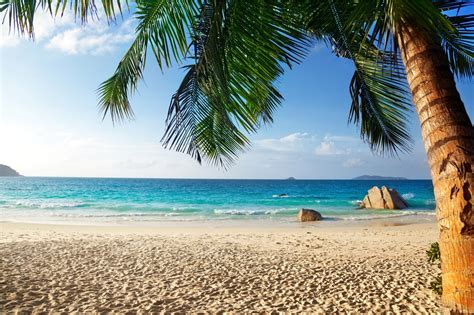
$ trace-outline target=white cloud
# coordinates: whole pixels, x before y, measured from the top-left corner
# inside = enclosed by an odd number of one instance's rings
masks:
[[[34,26],[35,41],[41,42],[49,40],[51,37],[62,29],[73,27],[75,24],[73,15],[70,11],[66,11],[63,15],[53,18],[49,13],[45,12],[39,12],[35,15]]]
[[[326,156],[341,155],[345,155],[350,154],[351,150],[349,148],[341,149],[336,145],[336,142],[345,142],[347,141],[346,137],[336,136],[325,136],[323,140],[315,149],[314,153],[318,156]]]
[[[292,143],[294,143],[300,141],[309,137],[309,135],[308,133],[304,133],[296,132],[297,133],[293,133],[281,138],[280,139],[281,142]]]
[[[338,135],[327,135],[318,143],[316,137],[306,132],[295,132],[280,138],[275,138],[263,139],[254,141],[256,148],[261,150],[288,153],[300,153],[304,152],[309,153],[314,147],[314,155],[319,156],[348,155],[357,151],[357,149],[360,144],[360,140],[354,137]]]
[[[129,42],[133,39],[134,35],[132,20],[129,19],[124,22],[114,31],[103,25],[104,22],[97,24],[98,25],[91,24],[84,26],[77,26],[63,31],[51,38],[46,47],[51,49],[55,49],[68,54],[100,54],[110,52],[117,48],[118,45]]]
[[[343,162],[343,167],[349,168],[353,168],[364,165],[365,163],[361,159],[357,158],[350,158]]]
[[[256,140],[255,144],[257,148],[266,150],[275,151],[285,152],[294,151],[302,149],[303,145],[305,141],[311,140],[311,136],[307,133],[303,132],[296,132],[283,137],[278,139],[268,139]]]
[[[39,11],[35,14],[34,21],[34,40],[38,43],[44,42],[53,36],[57,32],[62,29],[74,26],[74,19],[71,13],[67,10],[62,17],[53,18],[50,13],[43,11]],[[8,21],[5,21],[2,25],[0,32],[0,47],[13,47],[18,45],[22,42],[30,40],[26,34],[20,34],[13,29],[9,29]]]
[[[47,12],[38,12],[35,17],[34,24],[35,42],[48,48],[68,54],[92,54],[96,55],[110,52],[115,50],[118,45],[129,42],[134,38],[134,32],[133,19],[130,18],[120,23],[120,18],[118,18],[119,25],[112,24],[108,25],[106,17],[100,14],[98,19],[92,20],[87,25],[79,25],[70,11],[66,11],[64,15],[60,17],[54,18]],[[9,31],[8,25],[4,24],[0,32],[0,47],[13,47],[28,39],[24,36]]]
[[[334,142],[327,140],[323,140],[315,149],[315,154],[319,156],[323,156],[334,155],[339,154],[339,151],[336,151]]]

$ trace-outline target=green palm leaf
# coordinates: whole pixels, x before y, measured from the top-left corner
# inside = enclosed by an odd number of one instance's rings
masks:
[[[438,1],[380,0],[354,1],[350,4],[339,0],[328,0],[330,6],[338,9],[332,14],[341,24],[336,32],[331,25],[330,19],[319,14],[315,20],[324,23],[326,32],[331,34],[332,43],[340,56],[352,59],[357,67],[351,83],[351,90],[352,103],[349,120],[361,125],[361,135],[374,151],[392,154],[401,151],[410,150],[411,140],[407,131],[407,114],[411,104],[409,91],[406,83],[404,70],[399,53],[397,37],[406,20],[417,21],[420,33],[441,42],[446,52],[453,72],[461,77],[472,78],[474,66],[474,53],[472,26],[473,15],[442,15],[445,10],[458,10],[473,4],[465,1]]]
[[[282,98],[274,85],[275,81],[283,72],[283,64],[298,62],[304,55],[309,45],[309,40],[291,18],[278,1],[217,1],[205,4],[193,27],[191,51],[194,64],[188,67],[187,74],[171,103],[167,121],[167,127],[162,141],[165,147],[190,154],[200,162],[203,158],[209,163],[227,167],[237,158],[237,154],[246,149],[249,143],[246,134],[255,132],[261,124],[271,122],[273,113],[280,103]]]
[[[99,86],[98,90],[99,98],[99,106],[104,116],[109,114],[113,121],[132,118],[133,114],[128,96],[136,90],[139,80],[143,78],[143,72],[146,61],[147,49],[151,48],[160,67],[170,66],[173,60],[181,62],[187,52],[187,39],[186,35],[189,30],[189,21],[194,17],[196,10],[196,3],[191,0],[138,0],[135,15],[139,23],[136,29],[136,38],[120,62],[113,75]]]
[[[451,69],[455,75],[461,78],[470,79],[474,77],[474,14],[467,14],[465,15],[456,15],[447,17],[455,28],[455,31],[441,34],[441,41],[446,54],[448,58]],[[474,5],[474,2],[469,4]]]
[[[391,45],[395,54],[398,50],[396,39],[401,28],[405,26],[405,21],[415,21],[418,27],[417,31],[427,37],[440,41],[444,48],[453,73],[462,78],[469,78],[473,77],[474,61],[474,34],[472,29],[473,25],[474,15],[470,14],[459,15],[459,11],[473,6],[474,2],[470,1],[441,0],[437,1],[387,0],[367,0],[354,3],[345,25],[346,31],[354,35],[361,31],[366,34],[367,39],[379,48],[385,49],[387,45]]]
[[[472,1],[436,0],[375,0],[353,1],[342,0],[308,1],[258,0],[253,1],[235,0],[137,0],[134,6],[134,16],[138,21],[135,39],[111,77],[98,88],[100,110],[114,121],[133,118],[129,97],[135,91],[142,78],[148,51],[152,52],[161,70],[176,64],[187,63],[186,74],[171,101],[162,142],[165,147],[189,154],[198,160],[228,167],[249,144],[248,134],[256,132],[261,125],[272,121],[272,115],[282,100],[276,82],[287,66],[299,62],[305,57],[311,38],[324,41],[337,55],[354,61],[355,72],[350,85],[351,101],[349,120],[361,126],[361,136],[375,152],[393,154],[410,148],[411,140],[407,131],[407,114],[410,109],[410,99],[396,39],[400,29],[406,20],[416,20],[421,33],[441,42],[444,48],[454,73],[463,78],[472,78],[474,66],[474,15],[459,12],[472,5]],[[94,0],[68,2],[64,0],[0,0],[0,8],[11,29],[34,36],[33,19],[38,8],[57,14],[70,7],[83,23],[98,12]],[[108,19],[112,19],[123,9],[120,0],[102,0],[101,4]]]
[[[384,58],[365,54],[358,54],[354,56],[357,69],[351,81],[350,90],[352,102],[349,117],[349,121],[359,124],[361,136],[369,145],[374,152],[392,155],[402,151],[410,151],[412,143],[407,124],[408,120],[407,114],[410,110],[411,104],[410,94],[406,82],[404,68],[399,59],[395,61],[389,57]]]
[[[354,62],[355,70],[350,86],[351,104],[349,114],[349,121],[359,125],[361,138],[368,143],[372,151],[382,154],[393,155],[401,151],[410,151],[412,141],[408,132],[407,117],[411,105],[409,89],[406,83],[404,69],[401,61],[393,50],[393,42],[387,41],[383,47],[377,47],[378,44],[370,34],[365,23],[358,24],[353,28],[354,16],[360,10],[367,14],[366,8],[362,10],[356,6],[355,2],[351,5],[344,1],[336,0],[328,0],[309,4],[309,11],[313,14],[307,19],[308,27],[317,38],[324,40],[338,56],[350,59]],[[380,30],[380,25],[371,25],[370,30],[375,33]],[[369,10],[372,20],[374,12],[373,8]],[[359,19],[367,17],[359,15]]]

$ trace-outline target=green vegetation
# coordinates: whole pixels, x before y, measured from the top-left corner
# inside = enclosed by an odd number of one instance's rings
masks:
[[[184,65],[186,73],[170,102],[165,133],[161,141],[165,147],[189,154],[197,160],[227,167],[250,145],[248,134],[255,133],[262,124],[271,123],[273,114],[283,99],[274,84],[289,66],[304,60],[315,40],[323,42],[338,56],[352,60],[356,70],[349,86],[352,100],[348,120],[361,126],[361,136],[375,152],[392,154],[410,149],[411,141],[406,122],[411,105],[411,99],[396,37],[400,30],[400,21],[413,20],[420,26],[419,30],[437,38],[448,56],[451,69],[458,76],[468,78],[473,74],[474,46],[471,41],[472,14],[452,17],[443,13],[469,5],[462,1],[371,0],[363,1],[329,0],[325,1],[237,0],[228,1],[160,0],[137,0],[124,3],[119,0],[101,0],[101,6],[110,22],[115,20],[125,7],[132,8],[137,23],[136,37],[111,77],[102,83],[98,90],[100,108],[104,116],[109,115],[114,121],[134,118],[129,96],[136,90],[143,76],[147,56],[151,51],[161,69],[174,65]],[[34,36],[33,20],[37,10],[45,10],[56,16],[71,8],[84,24],[95,16],[97,8],[95,1],[39,0],[0,0],[0,12],[4,13],[5,20],[14,31]]]
[[[441,266],[440,251],[438,242],[436,242],[431,244],[430,248],[426,252],[428,257],[428,261],[433,264],[437,264],[440,269]],[[441,274],[438,274],[435,278],[435,280],[431,282],[429,287],[435,292],[440,295],[442,294],[442,279]]]

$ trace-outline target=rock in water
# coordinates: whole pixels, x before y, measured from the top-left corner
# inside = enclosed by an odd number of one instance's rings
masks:
[[[407,203],[400,195],[395,189],[389,189],[383,185],[382,189],[383,197],[389,209],[404,209],[408,207]]]
[[[310,209],[301,209],[298,214],[298,220],[301,222],[313,221],[317,221],[322,220],[322,215],[318,212],[314,210]]]
[[[381,190],[376,186],[375,186],[368,190],[368,193],[363,200],[363,204],[365,205],[365,208],[384,209],[385,209],[385,200],[383,199],[383,195]]]
[[[399,194],[395,189],[390,189],[383,185],[381,189],[375,186],[368,190],[368,194],[364,198],[360,206],[361,208],[374,209],[403,209],[408,207],[406,202]]]

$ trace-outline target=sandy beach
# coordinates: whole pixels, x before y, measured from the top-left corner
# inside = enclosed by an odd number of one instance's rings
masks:
[[[182,227],[78,226],[14,223],[0,223],[0,309],[2,313],[23,311],[28,312],[173,312],[244,313],[248,312],[367,313],[439,313],[439,297],[428,288],[437,271],[427,260],[425,252],[431,242],[436,241],[438,232],[434,222],[407,224],[393,220],[389,221],[368,221],[358,225],[323,225],[319,223],[297,224],[290,226],[190,226]]]

